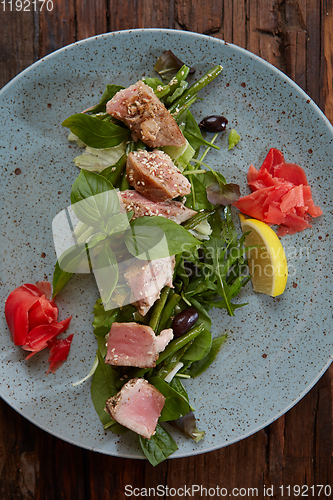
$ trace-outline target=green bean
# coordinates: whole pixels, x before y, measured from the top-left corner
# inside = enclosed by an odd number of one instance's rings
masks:
[[[195,326],[185,334],[169,343],[164,351],[160,353],[159,357],[156,362],[156,366],[170,356],[172,356],[178,351],[183,348],[187,344],[196,338],[204,329],[203,323],[199,323],[201,324]],[[138,377],[139,378],[143,377],[151,368],[141,368],[139,369],[128,373],[128,377],[127,380]]]
[[[163,364],[162,365],[153,376],[156,376],[164,379],[174,368],[183,356],[187,350],[190,346],[192,342],[189,342],[189,343],[177,351],[169,360],[167,358]]]
[[[179,126],[184,114],[188,109],[197,99],[198,98],[196,94],[184,104],[177,108],[172,114],[173,117]]]
[[[163,97],[167,96],[177,89],[180,85],[181,81],[186,80],[187,77],[189,72],[190,68],[185,65],[183,65],[179,70],[176,75],[172,78],[168,84],[163,87],[160,91],[155,91],[155,95],[160,99]]]
[[[149,323],[149,326],[156,332],[158,327],[161,315],[166,302],[170,291],[170,287],[166,286],[165,286],[162,291],[160,297],[156,302],[152,311],[151,316]]]
[[[158,325],[157,333],[160,333],[165,327],[174,310],[174,309],[181,298],[180,295],[176,294],[173,290],[170,290],[170,291],[167,303],[166,303],[160,318],[159,327]]]
[[[177,338],[168,344],[164,351],[160,353],[158,360],[156,362],[156,366],[163,361],[168,357],[174,354],[189,342],[195,339],[204,329],[203,323],[199,323],[201,324],[195,326],[185,334]]]
[[[205,220],[216,211],[214,210],[204,210],[200,212],[199,212],[183,223],[182,224],[183,227],[188,230],[195,228],[198,224]]]
[[[179,108],[185,104],[195,95],[203,88],[215,79],[220,73],[223,69],[221,65],[217,65],[211,69],[196,82],[184,92],[184,94],[177,99],[169,108],[170,113],[176,112]]]

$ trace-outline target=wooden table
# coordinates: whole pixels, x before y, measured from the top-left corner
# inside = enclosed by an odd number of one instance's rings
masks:
[[[268,487],[274,486],[274,498],[293,498],[285,487],[289,485],[333,485],[332,443],[333,439],[333,371],[332,366],[309,393],[291,410],[268,427],[240,442],[217,451],[189,458],[170,460],[154,468],[144,461],[115,458],[84,450],[66,443],[46,433],[24,419],[1,400],[0,407],[0,500],[33,499],[99,499],[125,499],[125,485],[140,488],[150,488],[162,485],[177,488],[194,484],[209,488],[215,488],[214,498],[221,496],[216,488],[258,488],[257,498],[270,498]],[[33,2],[24,2],[31,7],[27,12],[15,12],[15,1],[10,12],[10,2],[0,2],[0,87],[29,65],[45,55],[65,45],[96,34],[118,30],[147,27],[170,28],[199,32],[232,42],[257,54],[282,70],[307,92],[332,122],[333,114],[333,0],[168,0],[53,0],[53,11],[33,12]],[[160,498],[141,490],[139,498]],[[251,491],[240,490],[240,497],[253,498]],[[283,485],[286,491],[282,497],[278,487]],[[322,493],[320,498],[330,498]]]

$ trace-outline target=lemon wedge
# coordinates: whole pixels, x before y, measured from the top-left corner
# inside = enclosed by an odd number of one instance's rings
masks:
[[[253,289],[256,292],[263,293],[275,297],[283,293],[286,286],[288,274],[288,267],[285,252],[279,239],[273,229],[264,222],[254,219],[247,219],[242,215],[240,215],[241,227],[243,233],[251,232],[245,236],[245,246],[257,246],[248,252],[248,263],[252,281]]]

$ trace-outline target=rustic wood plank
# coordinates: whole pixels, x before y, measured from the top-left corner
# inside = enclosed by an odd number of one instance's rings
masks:
[[[331,365],[317,385],[318,389],[318,402],[316,410],[315,432],[314,441],[315,450],[314,451],[314,484],[332,485],[333,457],[332,451],[333,435],[333,365]]]
[[[332,0],[325,0],[323,6],[322,17],[323,21],[322,38],[323,51],[322,55],[323,59],[323,67],[321,71],[323,82],[322,98],[319,103],[329,120],[333,123],[333,57],[332,53],[333,41],[333,9]]]
[[[15,76],[33,63],[36,59],[34,44],[35,33],[34,18],[34,12],[17,12],[9,10],[9,4],[4,11],[1,4],[0,19],[0,31],[1,35],[0,58],[0,89]]]
[[[322,106],[320,85],[318,85],[318,78],[320,78],[322,61],[321,46],[321,36],[320,32],[321,28],[321,17],[320,0],[308,0],[307,5],[306,25],[307,41],[307,54],[306,77],[307,84],[306,85],[306,91],[315,102],[320,106]]]
[[[169,28],[169,6],[168,2],[157,2],[154,0],[139,1],[133,0],[109,0],[109,15],[110,21],[109,26],[111,31],[140,28]]]
[[[52,11],[48,11],[44,8],[39,15],[39,58],[43,57],[59,48],[74,42],[77,40],[76,25],[76,21],[75,0],[70,0],[66,1],[60,0],[62,1],[53,2],[54,7]]]
[[[0,400],[0,500],[42,499],[55,500],[59,498],[125,500],[124,488],[127,483],[137,487],[152,487],[163,483],[173,487],[202,483],[203,487],[257,487],[262,499],[264,486],[274,485],[275,498],[280,498],[278,487],[282,484],[332,484],[333,398],[333,368],[331,367],[308,395],[284,416],[260,432],[234,445],[206,454],[188,458],[171,460],[153,469],[147,462],[109,457],[77,448],[50,436],[28,422]],[[104,31],[104,27],[114,30],[141,27],[177,27],[214,35],[243,46],[271,62],[294,78],[324,110],[329,119],[333,121],[333,70],[332,47],[333,19],[332,0],[306,0],[292,1],[254,0],[194,1],[176,0],[170,2],[131,0],[121,2],[112,0],[106,5],[100,0],[94,5],[86,0],[58,0],[52,13],[45,13],[40,16],[39,57],[68,43]],[[33,15],[24,19],[13,13],[10,18],[0,15],[1,40],[8,40],[8,47],[2,42],[0,54],[0,85],[2,85],[34,60],[38,54],[35,41],[39,39]]]
[[[83,39],[109,31],[108,30],[108,9],[107,0],[96,0],[92,3],[91,0],[76,0],[75,8],[76,12],[77,40]]]
[[[5,500],[13,499],[18,500],[34,500],[37,489],[39,462],[36,452],[35,441],[35,426],[24,419],[0,399],[0,453],[1,457],[0,466],[0,498]]]
[[[233,43],[233,0],[225,0],[223,3],[223,23],[222,32],[223,38],[226,42]]]
[[[201,33],[209,35],[213,35],[219,32],[221,28],[222,12],[223,7],[222,2],[214,2],[202,0],[196,0],[192,2],[188,2],[187,0],[175,0],[174,5],[174,11],[176,26],[179,29]]]

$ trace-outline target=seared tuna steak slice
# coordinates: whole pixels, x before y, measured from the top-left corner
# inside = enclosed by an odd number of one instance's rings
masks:
[[[121,90],[107,103],[106,108],[107,113],[116,118],[122,121],[131,129],[134,134],[150,147],[158,147],[168,145],[178,147],[185,145],[186,141],[176,122],[170,113],[159,99],[155,95],[152,89],[141,81],[125,89]]]
[[[143,150],[139,150],[128,155],[126,170],[127,177],[129,184],[144,196],[153,201],[157,202],[169,200],[179,196],[188,195],[191,191],[191,185],[188,180],[173,163],[170,157],[165,153],[159,150],[155,150],[151,152]]]
[[[173,272],[175,264],[175,260],[174,256],[148,261],[142,261],[129,266],[125,273],[125,278],[128,283],[131,290],[130,302],[136,305],[138,311],[142,316],[146,315],[150,308],[160,296],[160,292],[164,286],[172,287]]]
[[[135,378],[128,381],[117,394],[106,401],[106,409],[114,420],[126,427],[146,438],[150,438],[154,434],[157,423],[165,402],[165,397],[152,385],[147,380],[140,378]]]
[[[163,330],[157,337],[152,328],[146,325],[142,325],[134,322],[122,323],[113,322],[110,332],[107,345],[107,352],[105,360],[107,364],[122,366],[129,366],[145,368],[155,367],[160,352],[164,350],[166,346],[173,338],[173,333],[172,329]]]
[[[134,211],[133,220],[143,216],[161,216],[173,220],[179,224],[185,221],[197,213],[197,212],[184,206],[181,202],[170,200],[163,202],[154,202],[143,196],[134,190],[119,191],[120,197],[126,212]]]

